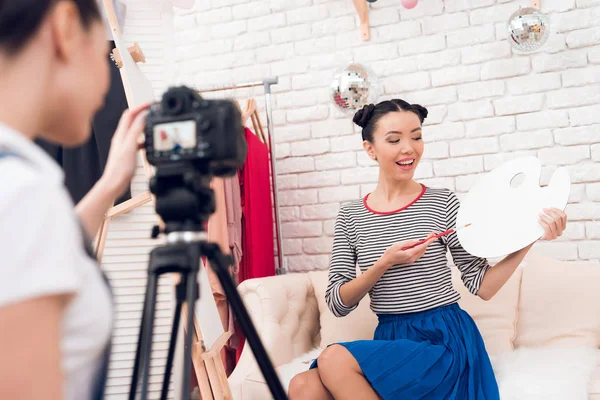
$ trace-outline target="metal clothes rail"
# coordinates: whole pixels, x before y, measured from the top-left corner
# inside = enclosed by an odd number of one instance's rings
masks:
[[[261,81],[257,81],[203,89],[197,89],[198,93],[204,93],[263,86],[264,90],[269,146],[270,155],[274,206],[275,221],[278,265],[276,270],[276,274],[283,274],[285,271],[283,260],[282,241],[282,237],[280,219],[277,178],[276,159],[274,141],[272,139],[274,134],[271,99],[271,86],[278,83],[278,77],[268,78]]]

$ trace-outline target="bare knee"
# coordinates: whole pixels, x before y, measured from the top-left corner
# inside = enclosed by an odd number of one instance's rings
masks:
[[[324,350],[318,357],[318,366],[320,371],[327,370],[339,370],[340,367],[348,367],[349,358],[354,359],[346,348],[340,345],[331,345]]]
[[[360,373],[360,368],[357,362],[349,351],[344,346],[338,345],[331,345],[324,350],[318,358],[318,367],[321,379],[326,386],[347,378],[348,374]]]
[[[320,399],[324,398],[325,389],[321,383],[320,378],[316,369],[313,369],[294,376],[290,382],[288,390],[288,396],[290,400],[302,400],[304,399],[309,400]]]
[[[288,396],[291,400],[295,400],[308,399],[308,397],[304,394],[309,391],[310,387],[310,377],[307,377],[305,373],[300,373],[292,378],[289,384],[288,392]]]

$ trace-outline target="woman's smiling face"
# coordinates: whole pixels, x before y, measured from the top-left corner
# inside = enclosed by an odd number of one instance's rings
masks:
[[[413,179],[414,173],[424,151],[424,144],[422,138],[421,122],[416,113],[409,111],[400,111],[396,112],[390,112],[378,119],[373,136],[373,142],[364,141],[363,146],[371,158],[378,162],[381,170],[387,177],[400,181]]]

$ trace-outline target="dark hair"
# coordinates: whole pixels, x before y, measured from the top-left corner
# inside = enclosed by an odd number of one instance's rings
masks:
[[[37,32],[46,17],[56,3],[64,0],[0,0],[0,50],[10,54],[14,54],[23,48],[27,43]],[[101,20],[101,16],[97,0],[70,0],[77,6],[83,26],[87,28],[95,20]]]
[[[428,110],[424,107],[418,104],[411,104],[401,99],[393,99],[380,102],[376,105],[372,104],[365,105],[363,108],[356,112],[353,118],[353,122],[362,128],[362,139],[373,142],[373,134],[379,120],[383,116],[391,112],[408,111],[415,113],[419,118],[422,124],[428,114]]]

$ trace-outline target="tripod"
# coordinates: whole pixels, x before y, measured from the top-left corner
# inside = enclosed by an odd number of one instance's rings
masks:
[[[233,311],[260,367],[262,373],[275,400],[288,399],[285,392],[239,294],[236,289],[227,269],[232,263],[232,257],[223,254],[217,244],[206,241],[206,232],[183,231],[185,232],[172,232],[167,235],[167,245],[156,248],[151,252],[148,273],[148,281],[132,380],[129,399],[135,400],[140,371],[142,369],[142,384],[141,399],[146,400],[147,396],[156,299],[158,280],[161,275],[168,273],[179,273],[181,278],[176,287],[176,303],[166,364],[161,392],[161,400],[167,397],[183,301],[187,304],[187,333],[185,337],[183,381],[183,399],[188,400],[191,374],[191,351],[195,301],[199,298],[197,279],[200,266],[200,258],[205,255],[219,279]]]
[[[166,399],[171,374],[183,303],[187,310],[187,333],[184,346],[183,400],[189,399],[192,358],[192,341],[196,301],[199,297],[198,278],[201,258],[206,257],[215,272],[273,396],[277,400],[288,399],[285,392],[229,273],[228,268],[233,262],[232,258],[223,254],[216,243],[207,242],[206,224],[216,209],[214,193],[210,187],[213,176],[234,176],[245,160],[247,153],[247,144],[244,138],[240,113],[232,102],[221,100],[206,100],[201,98],[196,91],[185,87],[169,88],[160,101],[152,106],[146,119],[144,142],[148,161],[157,167],[155,175],[150,180],[150,191],[156,196],[155,207],[157,213],[165,223],[164,230],[157,226],[153,228],[152,237],[156,238],[162,230],[166,234],[167,244],[156,248],[150,254],[147,285],[129,399],[135,400],[140,373],[142,377],[141,400],[147,400],[158,281],[161,275],[175,273],[181,276],[176,288],[176,303],[160,399]]]

